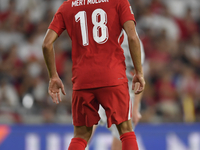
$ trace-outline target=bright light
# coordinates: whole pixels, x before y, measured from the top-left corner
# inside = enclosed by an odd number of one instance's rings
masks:
[[[26,94],[23,98],[22,103],[25,108],[30,109],[33,105],[34,100],[32,95],[30,94]]]

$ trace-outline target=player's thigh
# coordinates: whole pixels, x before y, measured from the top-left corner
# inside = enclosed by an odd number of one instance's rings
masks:
[[[72,112],[73,122],[74,126],[85,126],[90,127],[94,125],[95,124],[97,124],[100,119],[98,112],[99,106],[99,104],[95,97],[93,93],[93,90],[76,90],[78,91],[73,91],[72,100]]]
[[[129,120],[131,117],[131,103],[129,94],[128,85],[127,83],[123,83],[125,84],[109,87],[100,88],[98,91],[97,95],[97,99],[104,109],[105,109],[107,118],[108,127],[109,127],[113,124],[119,124],[122,122]]]

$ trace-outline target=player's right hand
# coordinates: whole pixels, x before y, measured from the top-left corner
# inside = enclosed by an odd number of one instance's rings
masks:
[[[60,88],[62,92],[65,96],[66,94],[64,88],[64,86],[60,78],[58,77],[52,77],[51,79],[50,77],[48,92],[52,99],[54,103],[58,104],[60,100],[61,103],[60,90]]]
[[[145,81],[143,75],[144,74],[135,74],[133,77],[132,91],[133,89],[134,91],[134,93],[137,94],[141,93],[144,89],[145,87]]]

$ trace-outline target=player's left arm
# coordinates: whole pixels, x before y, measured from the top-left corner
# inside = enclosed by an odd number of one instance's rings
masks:
[[[49,87],[48,91],[53,100],[53,102],[58,104],[61,100],[60,95],[60,88],[62,92],[65,96],[64,86],[58,75],[56,68],[55,59],[55,55],[54,51],[53,44],[58,37],[58,34],[54,31],[50,29],[49,28],[45,36],[42,47],[43,51],[43,53],[46,64],[49,74],[50,79],[49,83]]]

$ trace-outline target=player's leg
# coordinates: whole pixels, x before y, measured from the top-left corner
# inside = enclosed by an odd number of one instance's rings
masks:
[[[99,93],[98,99],[100,104],[102,105],[106,112],[108,127],[109,127],[113,124],[117,124],[117,127],[120,134],[120,138],[122,142],[122,150],[138,150],[136,138],[132,128],[131,120],[131,103],[129,94],[128,85],[126,84],[122,84],[124,85],[118,85],[118,86],[102,88],[100,92]]]
[[[95,99],[95,97],[92,90],[80,90],[78,91],[73,91],[72,100],[72,113],[74,128],[74,138],[72,139],[70,144],[68,150],[85,150],[85,149],[90,138],[93,130],[93,125],[97,124],[100,118],[98,114],[99,104]]]
[[[119,137],[115,135],[113,131],[112,133],[114,134],[113,138],[112,150],[125,150],[123,149],[129,150],[129,148],[132,149],[138,149],[138,147],[135,134],[135,133],[131,131],[133,131],[135,126],[134,126],[133,122],[129,120],[129,121],[124,122],[118,125],[116,125],[119,132],[120,138],[122,142],[122,143],[120,142]],[[127,145],[132,145],[129,143],[133,143],[132,146],[134,147],[130,147],[128,146],[127,148]],[[131,96],[131,100],[133,100],[133,96],[129,95]],[[132,114],[135,115],[137,114]]]
[[[122,150],[138,150],[138,147],[136,137],[134,132],[133,132],[131,120],[127,120],[129,121],[125,121],[117,125],[116,125],[120,135],[120,139],[122,143]]]
[[[122,150],[122,145],[121,141],[117,138],[113,136],[112,147],[111,145],[111,150]]]
[[[88,142],[92,134],[93,130],[93,125],[92,127],[82,126],[74,126],[74,138],[81,138]]]
[[[134,104],[132,108],[133,108],[132,111],[132,127],[134,132],[135,126],[134,124],[138,122],[140,118],[139,119],[138,113],[135,113],[139,110],[139,106],[138,105],[142,97],[142,93],[139,94],[134,96],[134,92],[131,90],[133,89],[129,89],[130,97],[132,101],[132,104]],[[119,134],[116,127],[114,126],[113,125],[110,129],[112,133],[113,138],[112,147],[111,145],[111,150],[122,150],[122,143],[121,143]],[[137,111],[133,110],[136,109],[137,109]],[[131,81],[131,85],[132,87],[132,83]],[[129,86],[130,88],[130,85]]]
[[[116,125],[113,124],[109,129],[111,131],[113,139],[111,147],[111,150],[122,150],[122,142],[121,144],[119,133],[117,128]]]
[[[99,111],[98,112],[100,116],[101,119],[100,120],[98,124],[99,125],[106,125],[107,121],[107,117],[106,116],[105,111],[101,105],[100,106]],[[85,150],[89,150],[89,147],[88,146],[91,140],[91,138],[92,138],[95,131],[97,127],[97,125],[95,125],[93,126],[93,130],[90,140],[89,139],[88,144]],[[117,132],[118,134],[118,131]]]
[[[125,121],[117,125],[116,126],[118,130],[120,136],[125,133],[130,132],[134,131],[133,130],[132,127],[131,120],[126,120],[128,121]]]
[[[88,142],[88,144],[86,148],[85,149],[85,150],[89,150],[89,146],[88,146],[94,134],[97,127],[97,125],[94,125],[92,131],[92,133]]]
[[[113,125],[108,129],[111,131],[113,138],[112,147],[111,145],[111,150],[122,150],[122,144],[120,140],[120,136],[117,128],[115,125]],[[134,127],[135,127],[132,122],[132,127],[134,131]]]
[[[80,126],[74,126],[74,138],[72,139],[70,144],[68,150],[85,150],[85,149],[90,138],[92,134],[93,128],[94,127]]]

